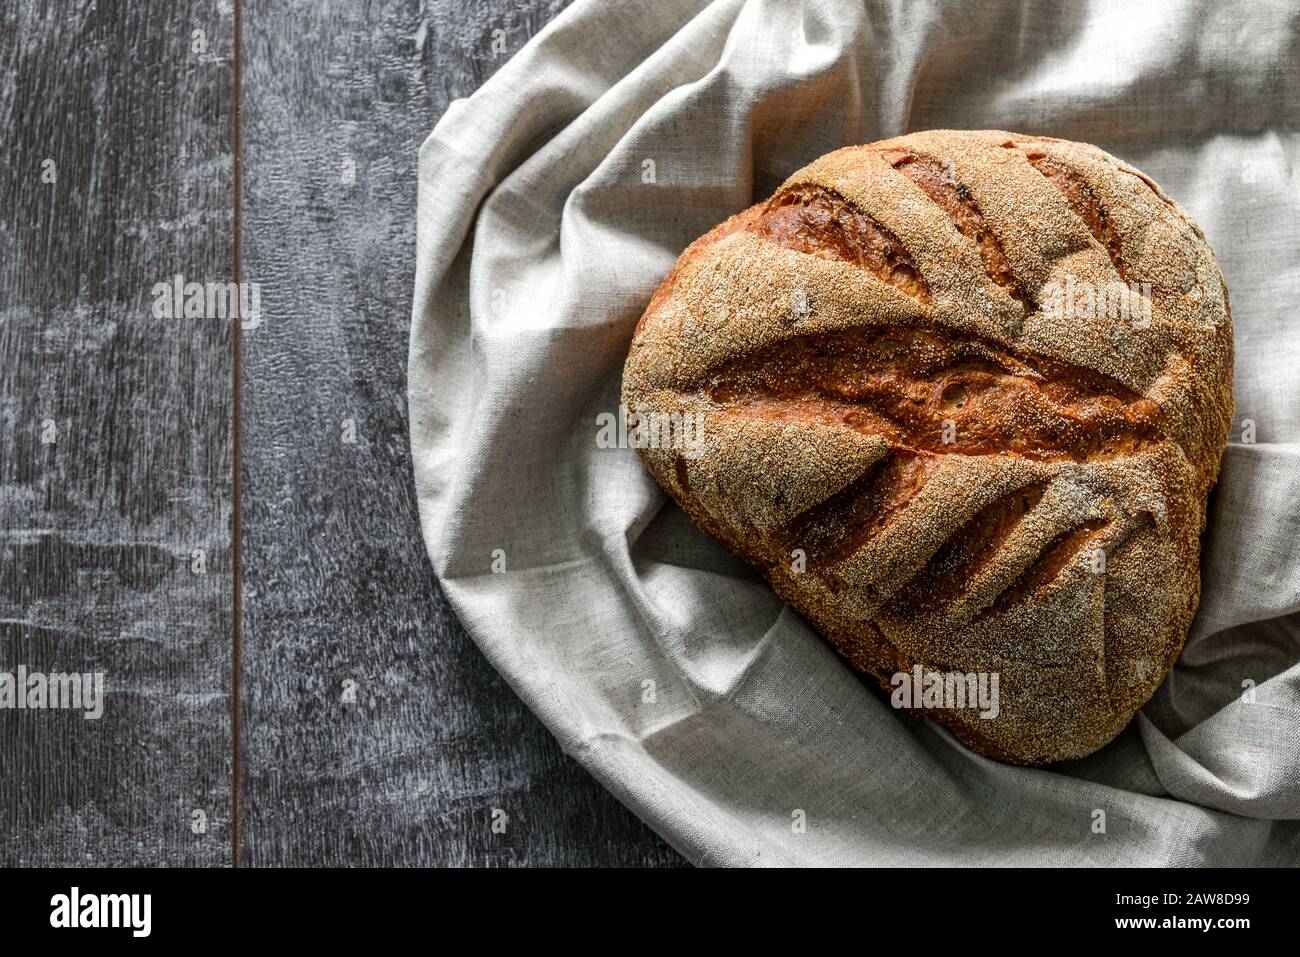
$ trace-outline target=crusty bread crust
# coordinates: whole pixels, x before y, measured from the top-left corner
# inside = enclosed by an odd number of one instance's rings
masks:
[[[670,443],[639,449],[649,470],[696,523],[753,566],[855,666],[890,688],[893,675],[913,669],[999,676],[999,714],[987,720],[974,708],[927,710],[974,750],[1003,760],[1034,765],[1085,756],[1112,739],[1162,682],[1178,655],[1197,605],[1199,538],[1232,418],[1233,339],[1226,285],[1202,231],[1148,177],[1091,145],[997,131],[930,131],[829,153],[793,175],[771,198],[729,219],[689,246],[656,292],[636,330],[625,368],[622,400],[631,414],[692,414],[704,422],[702,451]]]

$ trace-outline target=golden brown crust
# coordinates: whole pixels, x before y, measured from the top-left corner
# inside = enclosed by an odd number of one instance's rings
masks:
[[[695,522],[759,570],[854,666],[889,686],[891,675],[912,669],[999,674],[1000,714],[988,720],[971,708],[927,711],[973,748],[1003,760],[1035,764],[1084,756],[1113,738],[1164,679],[1181,647],[1197,604],[1199,536],[1232,416],[1232,331],[1226,288],[1210,248],[1196,225],[1145,176],[1091,145],[996,131],[931,131],[829,153],[790,177],[772,198],[730,218],[688,247],[654,296],[636,330],[625,369],[623,399],[630,413],[693,413],[704,423],[702,453],[672,445],[640,449],[649,470]],[[1071,298],[1088,290],[1110,290],[1107,303]]]

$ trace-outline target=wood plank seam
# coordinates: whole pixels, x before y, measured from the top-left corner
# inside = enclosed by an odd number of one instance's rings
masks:
[[[242,855],[241,754],[242,590],[242,401],[242,325],[241,304],[236,296],[234,321],[231,330],[232,356],[232,470],[231,589],[232,613],[231,694],[231,868],[240,868]],[[243,49],[242,0],[234,0],[233,15],[232,203],[232,270],[235,283],[242,283],[242,191],[243,169],[242,114],[242,81]]]

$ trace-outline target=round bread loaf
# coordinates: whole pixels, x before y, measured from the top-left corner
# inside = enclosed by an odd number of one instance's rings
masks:
[[[997,131],[930,131],[832,152],[793,174],[772,197],[728,219],[688,247],[654,295],[636,330],[624,371],[623,396],[634,441],[651,473],[695,522],[758,570],[854,667],[878,679],[898,705],[939,720],[973,750],[1009,762],[1039,764],[1085,756],[1113,738],[1170,672],[1197,606],[1199,538],[1232,418],[1232,333],[1226,284],[1200,228],[1143,173],[1091,145]]]

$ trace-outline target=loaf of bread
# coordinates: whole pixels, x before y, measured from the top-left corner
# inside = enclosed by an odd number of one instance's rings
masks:
[[[689,246],[654,295],[636,329],[624,370],[623,405],[648,470],[696,524],[750,564],[856,668],[880,681],[894,704],[940,721],[971,749],[1003,761],[1040,764],[1086,756],[1113,738],[1160,685],[1179,653],[1199,600],[1199,538],[1232,418],[1232,333],[1227,290],[1213,254],[1198,226],[1144,174],[1091,145],[997,131],[931,131],[832,152],[793,174],[772,197],[728,219]]]

